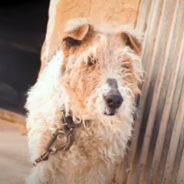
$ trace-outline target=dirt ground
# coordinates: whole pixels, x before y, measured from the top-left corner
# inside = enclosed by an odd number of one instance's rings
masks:
[[[29,172],[31,167],[32,167],[30,162],[29,161],[29,157],[27,145],[27,137],[22,134],[26,132],[22,125],[15,124],[7,122],[0,120],[0,184],[24,184],[25,177],[26,177]]]

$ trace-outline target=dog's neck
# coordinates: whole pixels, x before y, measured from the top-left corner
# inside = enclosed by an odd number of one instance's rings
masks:
[[[61,111],[63,118],[65,121],[65,123],[67,119],[68,121],[66,122],[71,122],[72,120],[74,124],[77,125],[89,123],[91,120],[88,118],[80,118],[82,117],[78,114],[74,114],[73,111],[63,106],[61,110]]]

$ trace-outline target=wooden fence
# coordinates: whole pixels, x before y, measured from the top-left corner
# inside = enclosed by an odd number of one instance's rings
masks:
[[[136,27],[145,32],[144,50],[142,55],[143,63],[146,73],[146,77],[142,92],[142,97],[139,106],[139,114],[135,123],[135,130],[132,142],[127,157],[119,169],[118,173],[120,182],[124,184],[184,184],[184,99],[184,0],[142,0],[140,4],[138,18]]]

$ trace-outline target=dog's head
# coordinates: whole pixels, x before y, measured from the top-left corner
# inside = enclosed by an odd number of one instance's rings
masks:
[[[110,116],[119,115],[125,110],[134,106],[135,98],[140,92],[139,86],[142,81],[143,71],[140,58],[141,48],[141,44],[139,39],[136,35],[135,31],[130,32],[123,27],[116,27],[108,28],[103,26],[101,27],[96,26],[87,19],[76,19],[68,21],[64,31],[61,46],[62,51],[63,49],[63,58],[61,70],[62,78],[62,84],[70,98],[68,100],[73,111],[74,109],[87,116],[94,115]]]

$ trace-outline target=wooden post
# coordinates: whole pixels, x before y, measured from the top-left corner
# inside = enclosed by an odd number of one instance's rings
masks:
[[[102,0],[98,1],[90,0],[51,0],[49,10],[49,16],[45,41],[42,48],[41,55],[41,71],[47,62],[51,57],[58,46],[60,41],[61,35],[61,31],[66,21],[72,18],[81,17],[88,17],[98,21],[107,22],[111,24],[135,24],[137,17],[138,9],[140,0],[116,0],[118,1],[110,0]]]

